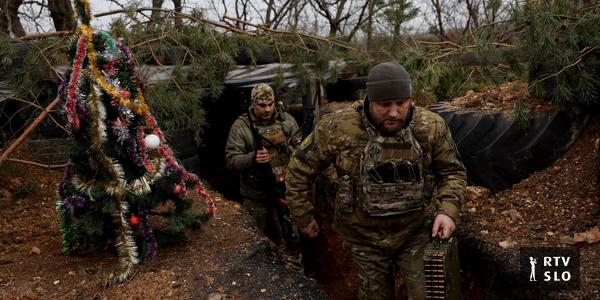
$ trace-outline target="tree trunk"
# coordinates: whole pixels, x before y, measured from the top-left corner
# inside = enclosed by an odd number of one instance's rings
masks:
[[[437,25],[438,34],[442,37],[447,40],[444,29],[443,25],[442,8],[441,6],[442,4],[440,0],[431,0],[431,2],[433,6],[435,12]]]
[[[76,22],[74,18],[74,12],[70,0],[48,0],[48,8],[55,27],[55,31],[62,31],[75,30],[76,26]]]
[[[18,7],[22,4],[23,0],[2,0],[2,3],[0,7],[0,31],[9,34],[13,34],[17,37],[24,36],[25,32],[20,21],[18,14]]]
[[[182,1],[180,0],[173,0],[174,8],[175,11],[179,13],[182,13]],[[183,26],[181,15],[176,15],[175,18],[175,24],[176,28],[182,28]]]
[[[249,0],[236,0],[235,3],[236,18],[240,20],[247,20],[248,10]],[[241,22],[236,21],[236,27],[240,29],[245,30],[246,28],[246,24]]]
[[[274,0],[269,0],[267,4],[267,9],[265,18],[264,22],[266,23],[262,24],[270,28],[271,23],[273,22],[272,17],[275,13],[275,5]]]
[[[392,42],[393,44],[392,49],[395,49],[396,46],[398,46],[400,38],[400,29],[401,25],[398,21],[398,23],[394,24],[393,34],[393,38]]]
[[[147,27],[149,30],[154,29],[155,22],[160,18],[161,12],[157,10],[153,10],[151,14],[151,18],[149,22]],[[164,0],[152,0],[152,7],[160,9],[162,7]]]
[[[337,4],[336,12],[333,24],[332,25],[330,32],[334,32],[332,33],[334,34],[329,36],[337,36],[339,31],[339,34],[343,35],[342,28],[342,17],[344,13],[345,5],[347,1],[348,0],[340,0]]]
[[[368,14],[367,33],[367,43],[366,48],[368,52],[371,46],[371,45],[373,30],[373,16],[374,10],[375,0],[369,0],[368,9]]]
[[[471,24],[472,24],[474,28],[478,28],[479,26],[478,4],[473,0],[465,0],[465,1],[469,15],[469,17],[472,22]]]

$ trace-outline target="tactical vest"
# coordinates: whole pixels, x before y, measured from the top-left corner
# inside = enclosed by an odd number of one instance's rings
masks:
[[[289,161],[288,147],[287,136],[285,131],[283,128],[283,122],[277,119],[273,124],[266,126],[258,126],[258,132],[262,137],[269,141],[263,141],[262,145],[269,151],[269,155],[271,158],[271,166],[274,168],[282,166],[287,165]]]
[[[424,205],[424,189],[423,150],[413,134],[414,120],[409,125],[402,129],[397,136],[381,136],[372,126],[366,126],[368,140],[361,155],[358,180],[353,180],[349,175],[343,175],[338,178],[338,186],[337,197],[343,212],[352,212],[356,202],[362,210],[371,216],[387,216],[401,214],[422,209]]]
[[[276,176],[280,176],[284,174],[289,161],[288,142],[287,136],[291,134],[285,131],[284,125],[284,121],[276,117],[276,121],[269,125],[256,126],[258,132],[263,138],[262,146],[268,151],[271,159],[270,163]]]

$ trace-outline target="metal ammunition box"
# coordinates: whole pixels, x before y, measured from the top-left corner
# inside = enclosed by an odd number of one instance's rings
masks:
[[[462,299],[462,295],[460,285],[460,269],[458,253],[458,245],[455,237],[452,237],[445,241],[436,239],[425,246],[423,259],[424,261],[424,268],[426,299],[437,299],[458,300]]]

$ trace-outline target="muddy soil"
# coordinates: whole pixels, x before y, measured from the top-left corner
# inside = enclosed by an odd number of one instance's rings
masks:
[[[137,270],[134,277],[126,283],[104,288],[99,285],[101,277],[118,266],[118,260],[113,251],[98,251],[75,257],[62,255],[60,232],[54,204],[57,184],[62,178],[62,172],[7,164],[0,168],[0,299],[261,299],[320,299],[327,298],[319,290],[315,281],[294,270],[285,268],[275,246],[258,231],[247,213],[236,203],[225,199],[215,192],[211,192],[218,206],[217,216],[199,230],[188,233],[190,241],[180,244],[166,246],[160,249],[154,261],[141,265]]]
[[[600,273],[597,268],[597,263],[600,253],[600,218],[597,193],[596,162],[597,158],[595,145],[600,135],[600,115],[596,112],[591,118],[581,137],[563,156],[549,167],[512,186],[512,188],[493,195],[483,189],[470,187],[467,199],[461,209],[461,222],[459,226],[461,232],[471,246],[484,243],[486,255],[495,256],[500,260],[518,260],[519,247],[575,247],[581,250],[581,289],[551,296],[559,298],[600,299]]]

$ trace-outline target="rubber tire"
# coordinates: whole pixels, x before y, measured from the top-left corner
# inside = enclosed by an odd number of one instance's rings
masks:
[[[176,157],[180,159],[189,157],[194,156],[198,154],[198,148],[193,138],[193,134],[191,130],[180,129],[176,130],[165,132],[165,139],[170,148],[172,149]]]
[[[506,189],[537,171],[544,169],[550,165],[566,152],[580,134],[588,118],[574,119],[562,111],[557,111],[547,114],[539,114],[534,116],[529,127],[524,129],[519,127],[517,123],[502,113],[488,113],[464,111],[441,104],[436,104],[428,108],[444,118],[451,131],[460,156],[467,169],[469,182],[474,185],[484,186],[495,192]]]

